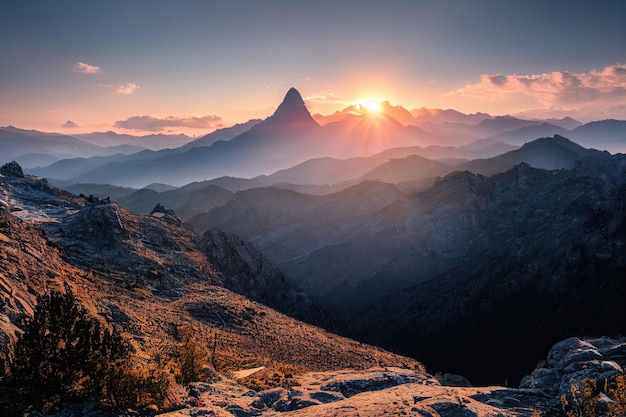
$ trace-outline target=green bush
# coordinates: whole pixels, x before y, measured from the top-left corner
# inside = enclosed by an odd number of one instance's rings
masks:
[[[91,316],[75,297],[70,288],[66,285],[64,294],[56,291],[39,296],[33,317],[24,322],[23,331],[15,344],[13,353],[9,359],[8,373],[3,380],[2,394],[3,409],[15,411],[31,405],[40,410],[55,409],[61,402],[78,400],[93,396],[100,396],[103,392],[105,384],[115,367],[129,361],[129,345],[118,332],[104,328],[99,321]]]

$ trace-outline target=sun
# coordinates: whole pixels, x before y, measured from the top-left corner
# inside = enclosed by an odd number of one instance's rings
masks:
[[[354,103],[358,110],[363,109],[365,110],[369,113],[376,113],[380,111],[381,109],[381,105],[379,100],[371,99],[363,99],[365,100],[360,100]]]

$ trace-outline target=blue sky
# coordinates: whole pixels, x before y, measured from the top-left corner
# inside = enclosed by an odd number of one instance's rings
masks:
[[[84,130],[118,129],[141,116],[163,121],[163,132],[180,131],[204,133],[217,127],[269,116],[291,85],[301,91],[311,112],[330,113],[362,98],[385,99],[410,109],[420,107],[456,108],[467,113],[481,111],[497,114],[525,112],[529,115],[571,115],[584,119],[612,117],[626,120],[626,1],[380,1],[154,1],[49,1],[3,0],[0,11],[0,124],[53,131],[67,120],[75,121]],[[146,133],[139,121],[134,132]]]

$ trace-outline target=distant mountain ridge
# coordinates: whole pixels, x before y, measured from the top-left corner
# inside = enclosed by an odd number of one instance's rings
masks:
[[[310,114],[301,95],[295,88],[291,88],[273,114],[262,121],[253,120],[243,124],[219,130],[178,148],[152,153],[140,152],[131,157],[113,156],[101,159],[62,161],[61,166],[53,164],[46,167],[30,170],[33,174],[59,180],[81,183],[103,183],[141,188],[150,183],[157,182],[180,186],[196,181],[202,181],[225,177],[251,178],[290,168],[311,159],[327,157],[344,159],[370,156],[392,148],[418,146],[460,147],[489,138],[515,147],[542,137],[558,134],[572,138],[586,147],[609,150],[613,152],[626,151],[625,136],[626,122],[606,121],[579,126],[570,131],[566,127],[576,126],[578,122],[572,119],[550,119],[551,124],[540,120],[526,120],[508,116],[493,117],[482,113],[468,115],[452,110],[420,109],[412,114],[402,107],[382,102],[378,113],[367,112],[362,108],[351,106],[335,114],[321,127]],[[441,156],[449,159],[455,156]]]
[[[181,151],[200,146],[209,146],[218,141],[226,141],[231,139],[248,130],[255,125],[262,121],[257,119],[252,119],[247,122],[235,125],[231,127],[219,129],[200,138],[194,140],[180,147]]]
[[[121,135],[111,131],[69,135],[57,133],[49,133],[32,130],[19,129],[11,126],[0,128],[0,152],[6,161],[15,160],[19,162],[27,169],[46,166],[50,165],[60,160],[78,158],[101,157],[135,154],[147,149],[175,148],[187,142],[191,139],[184,135],[151,135],[139,137],[128,135]]]
[[[121,134],[111,131],[105,132],[99,132],[76,134],[74,136],[88,142],[99,146],[112,147],[126,145],[133,145],[144,149],[157,150],[181,147],[193,139],[185,134],[153,134],[140,136],[136,136],[125,134]]]

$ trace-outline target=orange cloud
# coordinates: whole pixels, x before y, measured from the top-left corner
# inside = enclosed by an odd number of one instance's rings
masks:
[[[214,115],[210,115],[202,117],[193,117],[193,116],[157,118],[145,115],[143,116],[134,116],[127,119],[115,122],[115,127],[119,128],[148,131],[162,131],[168,128],[176,127],[179,128],[193,128],[212,129],[222,127],[221,117]]]
[[[449,96],[458,96],[482,98],[493,100],[505,99],[515,94],[522,94],[534,99],[541,105],[545,107],[578,107],[591,104],[606,105],[614,105],[618,102],[626,103],[626,64],[616,64],[600,70],[593,70],[589,72],[577,73],[566,71],[557,71],[549,73],[525,75],[482,74],[478,83],[467,85],[457,90],[448,93]]]
[[[103,70],[99,67],[94,65],[87,64],[83,62],[78,62],[73,66],[72,71],[81,73],[86,74],[92,74],[101,73],[102,71]]]

